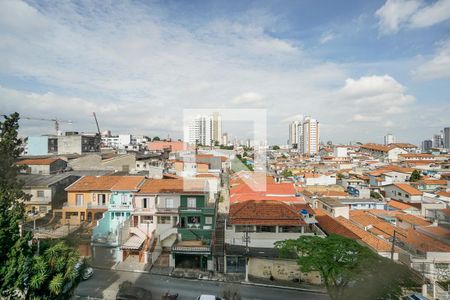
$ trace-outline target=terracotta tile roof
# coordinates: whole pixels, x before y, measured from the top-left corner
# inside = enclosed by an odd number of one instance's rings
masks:
[[[40,159],[25,159],[17,162],[16,164],[19,165],[49,165],[53,163],[58,160],[62,160],[59,158],[44,158]]]
[[[443,186],[447,185],[447,180],[428,179],[423,179],[418,182],[424,184],[429,185],[445,185]]]
[[[370,233],[359,227],[349,220],[348,220],[341,216],[335,219],[344,226],[355,234],[366,244],[377,251],[382,252],[387,252],[391,250],[391,245],[387,242]]]
[[[204,193],[205,189],[205,180],[197,179],[146,179],[140,188],[138,194],[147,194],[170,193]]]
[[[399,235],[399,239],[418,250],[425,252],[450,252],[450,246],[444,243],[430,237],[424,234],[420,233],[415,230],[411,228],[406,231],[407,232],[406,236]]]
[[[418,210],[418,209],[412,206],[402,202],[394,200],[390,200],[392,201],[388,201],[387,204],[392,207],[399,210],[413,209]]]
[[[421,153],[413,154],[410,153],[406,154],[399,154],[400,157],[409,158],[413,157],[428,158],[433,158],[433,155],[431,154],[427,154]]]
[[[395,217],[399,220],[409,223],[413,225],[420,226],[427,226],[431,225],[431,223],[422,218],[408,214],[399,214]]]
[[[360,148],[365,149],[379,151],[383,152],[387,152],[391,150],[396,147],[394,147],[386,146],[378,144],[371,143],[367,143],[360,146]]]
[[[120,180],[122,176],[84,176],[77,181],[73,183],[73,184],[66,188],[66,191],[96,191],[108,191]]]
[[[409,195],[416,196],[422,195],[423,193],[417,189],[410,185],[405,183],[394,183],[394,187],[395,186],[405,192],[409,194]]]
[[[318,222],[319,227],[329,235],[332,234],[336,234],[352,239],[359,239],[359,236],[354,233],[350,230],[337,221],[331,217],[325,214],[321,215],[316,215],[316,218]]]
[[[449,192],[445,191],[443,191],[435,193],[440,196],[446,197],[450,197],[450,190]]]
[[[252,200],[233,204],[230,207],[229,220],[232,225],[265,225],[274,226],[278,225],[285,226],[297,226],[306,225],[306,223],[302,220],[298,210],[301,206],[293,206],[282,202],[274,201],[262,201]],[[304,204],[302,207],[312,212],[308,205]]]
[[[112,191],[137,191],[143,182],[145,178],[144,176],[121,176],[121,177],[111,188]]]
[[[441,237],[445,239],[450,240],[450,230],[446,228],[439,226],[428,226],[426,227],[420,227],[420,230],[428,233],[435,236]]]
[[[416,148],[418,147],[410,143],[392,143],[390,144],[389,145],[389,146],[403,148]]]

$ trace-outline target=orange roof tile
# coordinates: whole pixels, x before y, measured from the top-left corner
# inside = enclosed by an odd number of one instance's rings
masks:
[[[307,204],[299,205],[294,206],[283,202],[271,201],[269,200],[265,201],[252,200],[233,204],[230,207],[230,212],[229,216],[230,224],[237,225],[265,225],[274,226],[278,225],[287,226],[298,226],[307,224],[302,220],[298,210],[305,208],[312,213],[312,211]]]
[[[140,188],[138,194],[147,194],[170,193],[203,193],[205,190],[205,180],[199,179],[146,179]]]
[[[58,160],[62,160],[59,158],[43,158],[41,159],[25,159],[17,162],[16,164],[19,165],[49,165]]]
[[[396,209],[403,210],[410,209],[412,209],[419,210],[413,206],[407,204],[396,200],[392,200],[387,202],[388,205]]]
[[[108,191],[120,180],[122,176],[84,176],[74,183],[65,189],[69,192],[76,191]]]
[[[359,236],[354,233],[350,230],[334,219],[324,213],[320,215],[316,215],[316,219],[317,219],[319,227],[323,229],[328,235],[331,234],[336,234],[352,239],[359,239]]]
[[[413,225],[422,226],[427,226],[431,225],[431,223],[422,218],[408,214],[399,214],[395,217],[399,220],[409,223]]]
[[[423,194],[422,192],[408,184],[404,183],[394,183],[395,186],[405,192],[409,194],[409,195],[418,196]]]
[[[137,191],[143,182],[145,178],[144,176],[121,176],[121,177],[111,188],[112,191]]]

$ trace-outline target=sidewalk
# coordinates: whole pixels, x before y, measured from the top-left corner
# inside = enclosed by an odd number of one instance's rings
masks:
[[[142,270],[138,270],[122,268],[118,268],[118,264],[111,268],[103,267],[98,267],[101,269],[109,269],[117,271],[122,271],[138,273],[146,273],[154,275],[178,278],[223,282],[245,285],[249,285],[272,288],[295,290],[314,293],[325,294],[327,293],[325,288],[321,286],[312,285],[304,283],[299,283],[288,281],[271,280],[260,278],[250,277],[248,282],[244,281],[244,274],[226,274],[202,271],[190,269],[176,269],[168,267],[151,267],[149,271],[148,269]]]

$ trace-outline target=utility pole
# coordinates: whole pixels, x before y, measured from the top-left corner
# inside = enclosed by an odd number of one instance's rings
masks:
[[[245,242],[245,253],[244,255],[246,259],[245,274],[245,281],[248,282],[249,268],[248,264],[249,262],[249,247],[248,245],[251,241],[251,239],[249,235],[249,229],[248,224],[245,229],[245,233],[243,237],[242,238],[243,242]]]
[[[391,259],[393,262],[394,258],[395,243],[396,241],[396,231],[394,228],[393,241],[392,239],[391,255]]]

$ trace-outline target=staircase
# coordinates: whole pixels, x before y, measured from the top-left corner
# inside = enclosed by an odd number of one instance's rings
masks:
[[[213,251],[216,262],[216,271],[222,273],[224,272],[224,256],[225,248],[224,237],[225,223],[226,215],[224,214],[217,214],[217,218],[215,230],[215,238]]]

